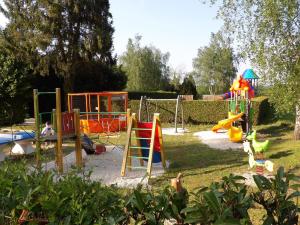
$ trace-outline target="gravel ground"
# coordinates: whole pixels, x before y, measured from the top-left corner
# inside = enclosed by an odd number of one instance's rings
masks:
[[[183,134],[189,131],[186,129],[181,128],[177,128],[177,133],[175,132],[175,128],[162,128],[162,134],[165,135],[177,135],[175,136],[180,135],[185,135]]]
[[[220,150],[237,149],[241,149],[243,148],[243,144],[241,143],[235,143],[230,141],[228,137],[227,131],[223,131],[223,130],[216,133],[211,131],[202,131],[194,133],[194,136],[197,136],[202,142],[203,143],[207,145],[211,148],[219,149]]]

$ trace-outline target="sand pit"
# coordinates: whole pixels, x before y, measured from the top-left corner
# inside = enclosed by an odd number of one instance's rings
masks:
[[[174,136],[179,135],[185,135],[183,134],[189,131],[186,129],[181,128],[177,128],[177,133],[175,132],[175,128],[162,128],[162,134],[165,135],[176,135]]]
[[[91,179],[95,181],[100,181],[104,184],[109,185],[115,185],[119,187],[126,187],[131,188],[135,187],[139,184],[146,186],[148,185],[148,179],[145,175],[147,170],[141,169],[134,169],[131,171],[126,170],[126,176],[121,178],[121,168],[123,156],[123,149],[119,147],[111,146],[106,146],[106,152],[99,155],[87,155],[83,154],[85,166],[84,169],[86,171],[92,171],[91,175]],[[75,155],[73,152],[68,155],[64,157],[64,171],[70,170],[71,166],[75,164]],[[152,171],[151,178],[156,177],[164,173],[164,169],[161,164],[162,163],[152,164]],[[52,161],[42,166],[46,169],[54,169],[55,167],[54,161]],[[133,166],[140,166],[139,162],[137,159],[133,159]],[[147,164],[145,161],[145,167]]]
[[[106,146],[106,152],[99,155],[88,155],[86,162],[85,170],[92,170],[91,179],[97,181],[101,181],[105,184],[110,185],[114,184],[120,187],[135,187],[140,183],[144,185],[148,185],[148,178],[145,178],[146,170],[142,169],[134,169],[131,171],[126,170],[126,177],[121,177],[120,172],[121,174],[121,168],[123,156],[123,149],[118,147],[110,146]],[[153,164],[151,177],[156,177],[163,174],[164,170],[161,163]],[[133,166],[139,166],[139,162],[137,159],[133,159]]]
[[[203,131],[194,133],[194,136],[197,136],[202,142],[203,143],[207,145],[211,148],[220,149],[220,150],[235,149],[242,149],[243,147],[242,143],[234,143],[230,141],[228,137],[227,132],[222,130],[217,133],[215,133],[211,131]]]

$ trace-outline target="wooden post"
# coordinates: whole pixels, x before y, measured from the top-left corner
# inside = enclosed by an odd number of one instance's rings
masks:
[[[154,149],[155,134],[156,130],[157,118],[159,115],[158,113],[154,113],[152,126],[151,139],[149,151],[148,163],[147,168],[147,174],[150,179],[152,169],[152,165]]]
[[[52,110],[53,116],[53,128],[57,136],[57,122],[56,109],[54,109]],[[56,140],[55,145],[55,162],[57,166],[58,164],[58,143]]]
[[[165,155],[163,144],[163,140],[162,129],[160,120],[159,115],[159,113],[156,117],[157,122],[158,132],[160,147],[160,151],[162,163],[163,167],[166,168]]]
[[[36,147],[36,160],[37,166],[39,169],[41,164],[40,160],[41,148],[40,131],[40,127],[39,112],[38,92],[38,90],[36,89],[34,89],[33,92],[34,107],[35,125],[35,129]]]
[[[67,98],[68,100],[68,112],[71,112],[71,104],[70,106],[71,102],[70,100],[71,96],[68,94]]]
[[[125,99],[124,112],[128,107],[128,94],[129,93],[125,94]]]
[[[61,92],[60,88],[56,88],[56,112],[57,130],[57,165],[59,173],[63,173],[63,160],[62,143],[62,123],[61,104]]]
[[[76,164],[78,168],[82,168],[83,164],[82,163],[82,153],[81,148],[80,131],[80,110],[78,109],[74,109],[74,119],[75,133],[76,139],[75,143],[76,159]]]
[[[130,116],[129,121],[129,123],[127,129],[127,138],[125,146],[125,150],[124,150],[122,163],[121,172],[121,176],[125,176],[126,171],[126,167],[127,161],[129,150],[131,140],[130,136],[131,138],[132,123],[132,119]]]
[[[129,108],[127,108],[126,115],[126,127],[128,127],[130,118],[131,116],[131,109]]]

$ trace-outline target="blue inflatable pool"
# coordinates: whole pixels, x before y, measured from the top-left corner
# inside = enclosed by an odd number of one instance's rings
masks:
[[[0,145],[7,144],[14,141],[19,141],[29,139],[33,139],[35,137],[35,133],[33,132],[15,132],[17,133],[9,134],[0,134]]]

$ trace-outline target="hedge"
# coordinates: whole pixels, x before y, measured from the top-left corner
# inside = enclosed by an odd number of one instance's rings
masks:
[[[128,94],[128,98],[131,100],[140,100],[141,96],[147,96],[148,98],[159,99],[176,99],[178,95],[176,92],[156,91],[129,91]]]
[[[184,119],[185,123],[197,124],[204,123],[216,123],[220,120],[227,118],[228,112],[228,101],[215,101],[197,100],[192,101],[183,101]],[[253,124],[255,125],[267,122],[274,117],[273,109],[269,103],[267,97],[259,97],[252,100],[252,106],[254,110],[253,120]],[[151,102],[149,106],[149,111],[152,115],[155,112],[160,112],[160,117],[162,122],[174,122],[175,111],[176,103],[175,101],[169,101],[165,101],[155,102]],[[129,106],[132,111],[138,113],[139,105],[139,100],[129,100]],[[143,114],[143,119],[145,119],[145,111]],[[181,117],[179,116],[179,122],[181,121]]]

